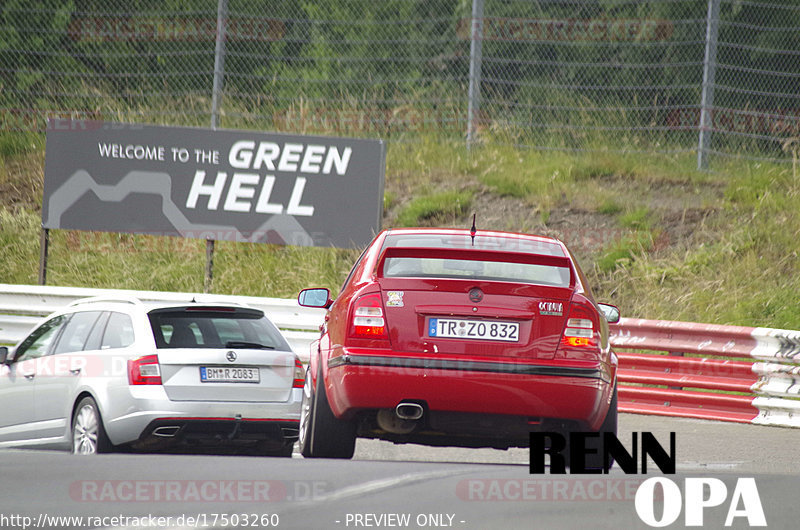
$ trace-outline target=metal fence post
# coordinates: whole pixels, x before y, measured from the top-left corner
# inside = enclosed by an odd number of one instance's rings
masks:
[[[470,148],[475,136],[477,115],[479,111],[480,99],[481,68],[482,54],[482,46],[484,23],[484,0],[473,0],[472,7],[471,41],[470,52],[469,84],[468,101],[467,148]]]
[[[214,72],[212,94],[211,123],[211,129],[216,130],[219,124],[219,107],[222,88],[224,81],[224,70],[226,37],[227,15],[227,0],[219,0],[217,14],[217,28],[215,49]],[[204,288],[204,292],[208,292],[212,289],[213,275],[213,262],[215,242],[212,238],[206,241],[206,258]]]
[[[720,11],[720,0],[708,0],[707,22],[702,92],[700,121],[699,126],[698,157],[697,170],[704,170],[708,168],[708,160],[713,124],[712,111],[714,104],[714,89],[717,60],[717,52]]]
[[[212,94],[211,125],[211,129],[216,129],[219,123],[219,102],[224,79],[225,48],[226,44],[227,6],[227,0],[218,0],[217,23],[217,27],[215,51],[214,72]]]

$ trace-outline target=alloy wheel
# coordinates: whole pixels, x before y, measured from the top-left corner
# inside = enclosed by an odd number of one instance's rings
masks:
[[[85,404],[80,408],[75,417],[73,428],[73,450],[74,454],[88,455],[97,453],[98,429],[99,424],[96,409],[90,404]]]

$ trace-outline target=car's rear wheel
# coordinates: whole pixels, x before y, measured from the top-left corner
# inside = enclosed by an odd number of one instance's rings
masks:
[[[307,370],[301,411],[300,444],[301,453],[304,457],[315,458],[337,458],[348,459],[353,457],[356,439],[355,425],[351,422],[341,420],[334,415],[330,407],[325,390],[320,369],[315,388],[312,388],[311,375]]]
[[[604,433],[610,433],[616,436],[617,432],[618,415],[617,394],[617,387],[616,383],[612,392],[612,399],[605,418],[598,431],[599,435],[597,442],[597,452],[593,454],[585,454],[585,469],[602,469],[606,471],[610,470],[614,462],[613,458],[609,455],[607,466],[604,460],[604,451],[600,450],[603,446]]]
[[[111,452],[113,447],[105,431],[99,409],[94,399],[90,397],[85,397],[79,403],[75,410],[72,420],[72,450],[73,454],[88,455]]]
[[[301,406],[301,412],[298,444],[299,442],[300,453],[305,457],[311,457],[311,446],[310,442],[313,407],[313,395],[310,368],[306,370]]]

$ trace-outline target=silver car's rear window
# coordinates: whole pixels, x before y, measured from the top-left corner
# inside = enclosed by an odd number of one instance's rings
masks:
[[[283,351],[291,351],[290,347],[277,329],[260,311],[223,310],[213,311],[198,310],[190,308],[177,310],[157,310],[149,312],[149,319],[156,343],[158,348],[237,348],[272,349]]]

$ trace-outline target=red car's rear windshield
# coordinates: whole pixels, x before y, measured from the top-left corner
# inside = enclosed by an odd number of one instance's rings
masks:
[[[561,287],[570,287],[571,271],[569,267],[532,263],[522,263],[499,260],[446,259],[421,256],[386,257],[382,273],[383,277],[407,277],[473,279],[536,284]],[[563,249],[557,243],[509,237],[476,236],[474,247],[470,236],[443,234],[389,234],[383,247],[405,247],[446,249],[483,250],[520,253],[544,256],[564,257]]]
[[[471,236],[464,234],[420,234],[396,233],[387,235],[382,250],[388,247],[414,247],[489,250],[511,252],[518,252],[561,257],[566,257],[561,245],[555,242],[516,237],[512,234],[502,236],[476,235],[473,242]]]

